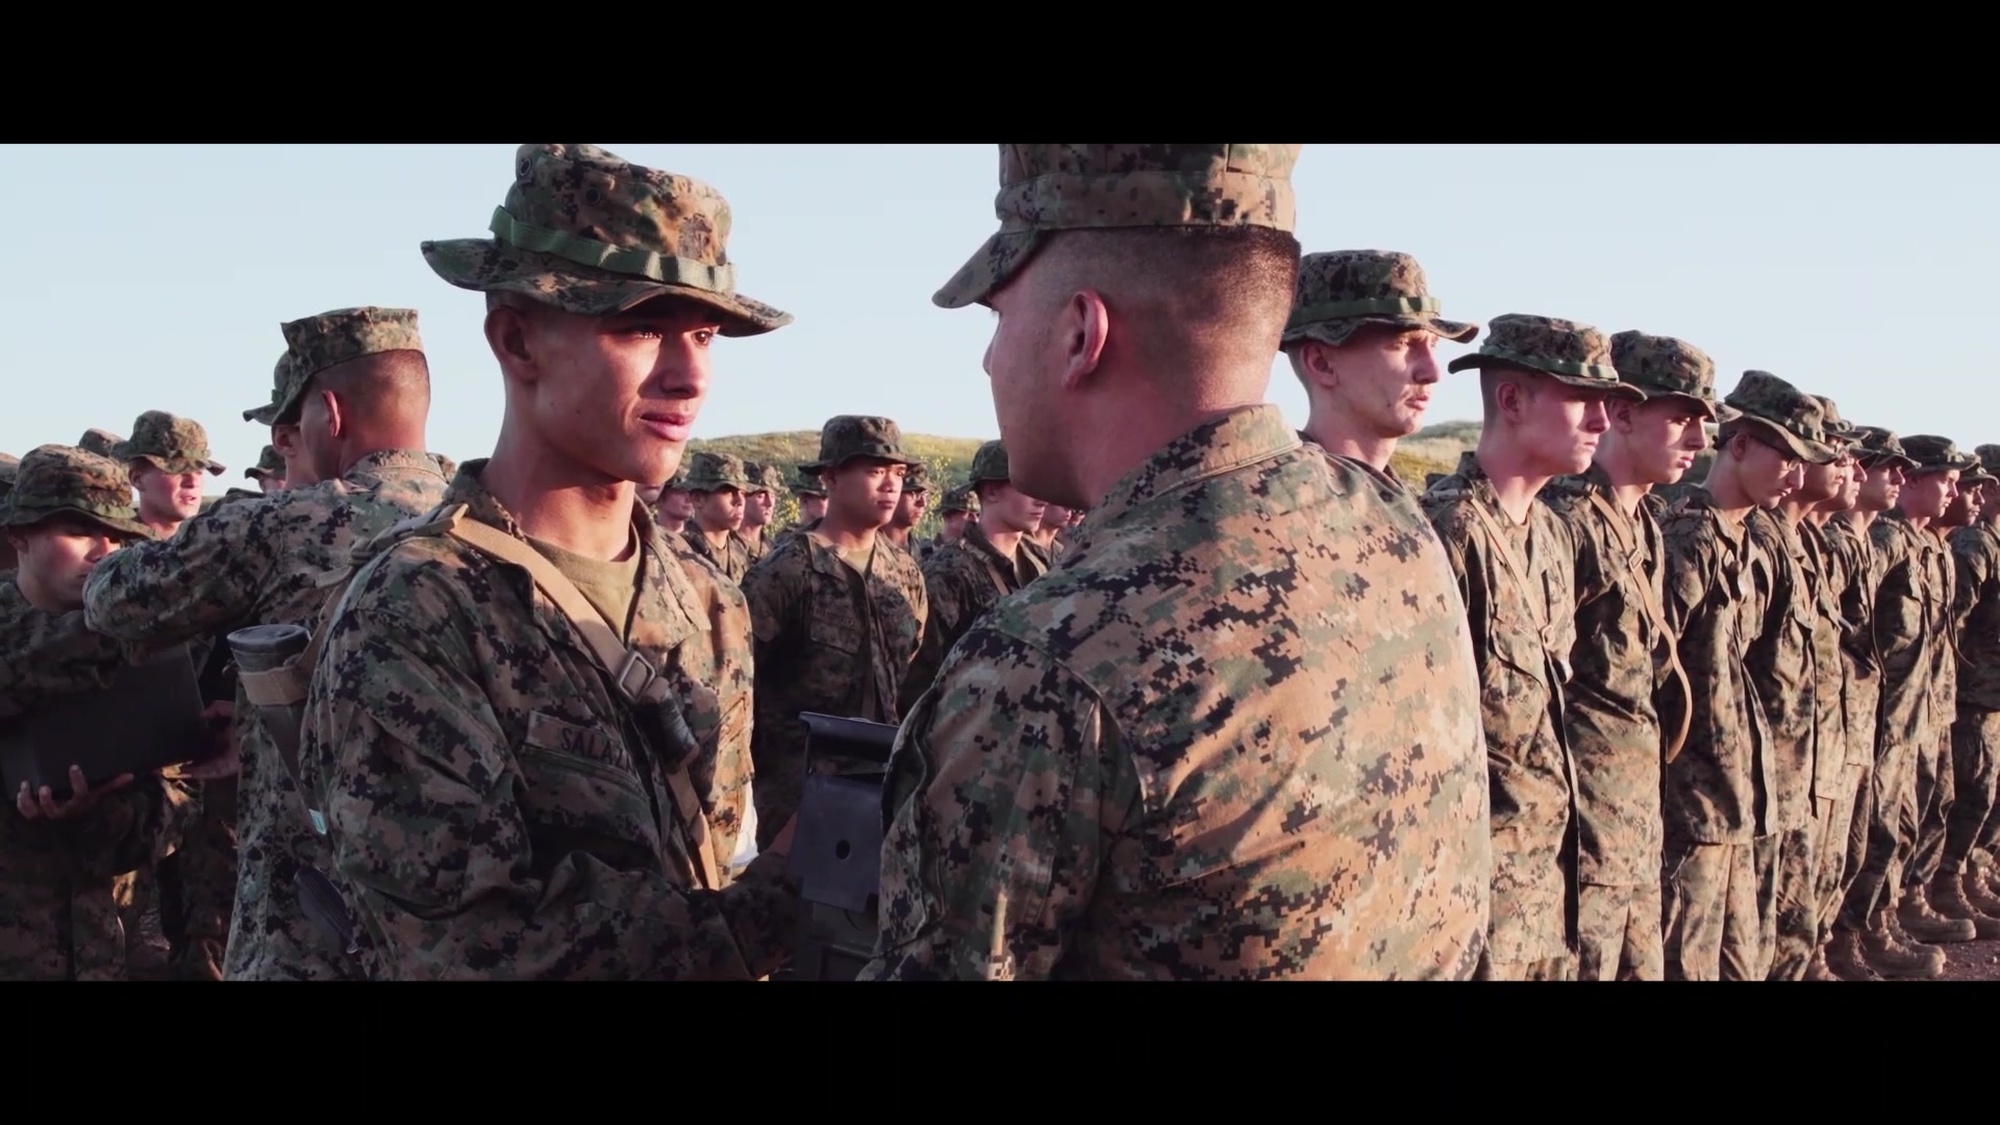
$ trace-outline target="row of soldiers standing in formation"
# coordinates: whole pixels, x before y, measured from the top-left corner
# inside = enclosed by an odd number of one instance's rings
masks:
[[[933,299],[997,314],[986,364],[1002,438],[974,458],[980,523],[919,565],[889,539],[911,463],[889,419],[842,415],[821,432],[822,515],[761,549],[726,527],[752,474],[724,458],[697,459],[655,513],[629,482],[672,480],[706,386],[710,338],[766,334],[792,318],[735,291],[720,194],[589,146],[523,145],[491,238],[424,243],[425,261],[451,285],[481,292],[508,403],[495,455],[456,467],[424,449],[430,383],[412,311],[361,307],[289,322],[269,404],[250,411],[287,461],[285,489],[220,504],[160,539],[129,508],[135,475],[82,449],[47,445],[23,457],[0,517],[22,557],[0,600],[8,638],[0,714],[96,686],[145,651],[269,622],[315,629],[314,646],[284,674],[244,669],[212,757],[61,800],[22,790],[4,847],[25,857],[0,949],[10,975],[92,976],[119,947],[113,881],[178,839],[187,948],[226,933],[225,979],[765,978],[786,964],[802,910],[787,864],[800,785],[801,709],[899,722],[884,799],[880,934],[862,978],[1862,979],[1935,975],[1936,944],[1993,933],[1995,713],[1983,670],[2000,667],[2000,504],[1984,505],[2000,450],[1843,424],[1831,402],[1756,370],[1718,401],[1710,359],[1686,341],[1510,313],[1449,370],[1479,368],[1484,421],[1477,449],[1420,493],[1388,466],[1428,403],[1438,339],[1471,342],[1481,327],[1447,319],[1410,256],[1376,250],[1303,254],[1292,234],[1294,145],[1000,145],[999,231]],[[1305,385],[1312,412],[1298,433],[1264,400],[1276,351]],[[236,860],[231,922],[197,922],[197,874]],[[161,415],[160,469],[214,470],[190,427]],[[1091,510],[1058,558],[1026,546],[1048,505]],[[334,941],[306,921],[315,873],[353,913],[355,933]],[[302,704],[296,756],[245,711]],[[1680,484],[1717,425],[1708,478]]]

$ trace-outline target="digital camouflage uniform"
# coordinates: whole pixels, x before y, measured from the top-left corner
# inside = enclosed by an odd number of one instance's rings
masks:
[[[1770,731],[1743,658],[1758,633],[1764,606],[1751,574],[1757,551],[1741,514],[1725,512],[1706,487],[1682,495],[1659,516],[1667,557],[1663,584],[1668,622],[1689,681],[1693,715],[1686,743],[1677,758],[1666,766],[1663,788],[1663,937],[1667,980],[1759,980],[1762,938],[1754,844],[1763,827],[1769,779]]]
[[[1569,659],[1574,673],[1565,693],[1564,720],[1577,777],[1578,980],[1663,980],[1661,877],[1662,844],[1661,786],[1663,751],[1679,731],[1689,703],[1685,681],[1671,677],[1675,639],[1664,622],[1664,543],[1652,507],[1641,502],[1631,514],[1622,511],[1610,477],[1596,466],[1584,474],[1559,478],[1544,488],[1540,498],[1563,520],[1575,545],[1576,640]],[[1688,399],[1710,419],[1734,417],[1736,412],[1715,402],[1712,360],[1686,342],[1626,330],[1610,337],[1612,363],[1620,380],[1655,398]],[[1667,695],[1664,722],[1656,695]]]
[[[897,737],[886,801],[879,944],[862,979],[1469,979],[1482,953],[1491,873],[1472,654],[1447,567],[1412,500],[1301,446],[1275,406],[1258,405],[1191,427],[1114,484],[1081,527],[1071,560],[990,608],[960,639]],[[1002,145],[998,232],[933,300],[963,308],[1010,280],[1051,230],[1104,223],[1292,227],[1294,145]]]
[[[1950,635],[1954,579],[1949,545],[1931,529],[1914,527],[1898,509],[1883,513],[1870,528],[1874,546],[1883,557],[1883,579],[1876,599],[1875,635],[1885,668],[1877,738],[1894,744],[1882,756],[1894,755],[1898,794],[1893,820],[1895,839],[1889,897],[1899,929],[1918,942],[1968,940],[1976,934],[1973,925],[1938,916],[1928,903],[1925,885],[1941,859],[1945,821],[1951,800],[1950,729],[1952,710],[1945,708],[1940,686],[1955,684],[1955,639]],[[1934,435],[1912,435],[1902,439],[1903,449],[1918,465],[1906,478],[1977,465],[1975,459],[1961,458],[1950,440]]]
[[[756,638],[756,715],[753,738],[759,847],[766,847],[797,809],[804,785],[807,729],[798,714],[808,711],[893,724],[901,720],[900,691],[926,627],[928,604],[922,573],[912,557],[877,532],[863,571],[849,564],[821,537],[809,531],[782,538],[743,580]],[[902,452],[899,428],[888,418],[842,415],[829,420],[821,431],[820,460],[807,469],[831,469],[852,458],[869,456],[907,465],[915,460]]]
[[[1564,726],[1564,701],[1576,624],[1575,545],[1561,518],[1545,504],[1531,503],[1525,523],[1517,523],[1504,509],[1474,450],[1462,454],[1456,472],[1428,486],[1422,507],[1442,540],[1468,616],[1478,660],[1491,795],[1494,878],[1487,972],[1494,979],[1573,980],[1577,970],[1576,769]],[[1637,400],[1644,392],[1618,382],[1606,337],[1593,327],[1555,318],[1508,313],[1491,321],[1480,350],[1452,361],[1450,370],[1499,364],[1529,369],[1562,383]]]
[[[907,467],[902,486],[902,494],[907,497],[912,494],[927,494],[929,490],[928,468],[921,460],[914,460]],[[906,542],[891,541],[921,565],[920,543],[914,537],[914,525],[904,532]]]
[[[187,781],[196,807],[180,822],[186,837],[172,841],[172,853],[119,879],[118,895],[129,933],[140,934],[142,917],[157,909],[162,935],[168,943],[170,975],[180,979],[220,980],[236,878],[236,842],[234,826],[235,779]],[[113,445],[110,456],[132,469],[144,463],[172,475],[198,471],[220,476],[227,468],[212,459],[205,430],[198,422],[162,411],[146,411],[135,420],[131,437]],[[220,637],[199,636],[189,640],[190,655],[197,669],[203,668]],[[200,515],[213,509],[206,503]]]
[[[166,857],[193,802],[185,783],[151,774],[104,798],[100,806],[73,820],[30,820],[19,814],[11,791],[0,814],[0,980],[128,980],[128,941],[136,936],[122,917],[115,889],[119,879]],[[145,651],[89,630],[80,611],[52,613],[33,606],[11,572],[0,575],[0,719],[13,719],[56,698],[108,688],[120,668],[144,659]],[[47,444],[30,452],[17,466],[17,485],[0,504],[0,530],[27,527],[53,516],[80,516],[119,536],[148,539],[152,532],[137,520],[124,467],[78,448]]]
[[[1744,523],[1753,546],[1750,575],[1759,609],[1745,661],[1768,734],[1762,823],[1754,843],[1761,929],[1759,979],[1802,980],[1817,944],[1812,841],[1815,835],[1814,762],[1819,703],[1815,640],[1819,580],[1800,533],[1779,510],[1758,508],[1747,513]],[[1838,458],[1820,402],[1770,372],[1747,370],[1724,402],[1742,411],[1759,438],[1810,464],[1826,464]]]
[[[748,494],[753,483],[741,459],[732,455],[704,451],[691,455],[685,479],[678,486],[705,499],[707,495],[729,487]],[[698,517],[689,521],[682,534],[689,551],[717,567],[731,581],[740,582],[752,563],[748,546],[733,529],[725,533],[724,546],[717,550],[699,524]]]
[[[708,563],[676,553],[642,504],[633,504],[634,557],[607,563],[529,539],[483,483],[486,459],[463,465],[437,509],[370,544],[331,618],[326,649],[311,681],[301,758],[308,790],[324,803],[332,871],[368,934],[370,972],[380,979],[758,979],[779,965],[798,918],[779,856],[759,856],[732,881],[727,875],[748,804],[751,650],[744,597]],[[423,243],[430,268],[459,289],[523,293],[573,315],[604,316],[663,295],[699,302],[720,314],[722,336],[758,335],[790,323],[790,315],[736,293],[725,246],[730,214],[726,200],[703,182],[630,164],[593,145],[526,145],[517,149],[514,183],[490,227],[497,239]],[[446,534],[451,516],[506,533],[549,558],[667,683],[694,743],[679,748],[645,736],[578,631],[525,571]],[[679,804],[669,777],[684,767],[702,815]],[[704,880],[698,842],[704,823],[716,884]]]
[[[104,560],[94,571],[86,593],[91,626],[125,640],[155,644],[214,637],[260,623],[314,626],[329,594],[317,584],[322,575],[344,568],[349,548],[404,517],[435,505],[446,484],[438,459],[419,449],[375,451],[354,463],[338,479],[223,505],[183,527],[172,540],[141,544]],[[320,848],[288,772],[239,683],[234,708],[242,764],[236,791],[237,883],[223,972],[224,979],[346,979],[355,968],[302,914],[293,880],[300,865],[315,862]],[[276,415],[293,415],[318,372],[378,352],[422,349],[415,312],[401,309],[341,309],[289,322],[282,327],[295,361]]]
[[[1048,570],[1037,557],[1016,547],[1009,557],[1001,554],[977,523],[967,523],[962,540],[939,549],[922,565],[929,613],[919,651],[902,686],[903,711],[907,711],[930,686],[947,653],[968,628],[998,600],[1035,580]],[[971,464],[970,488],[985,480],[1005,482],[1010,478],[1006,452],[1000,441],[988,441],[977,448]]]
[[[1949,821],[1947,844],[1941,868],[1945,875],[1966,875],[1967,892],[1992,901],[1997,891],[1991,884],[1994,835],[2000,831],[2000,816],[1996,816],[1996,786],[2000,786],[2000,537],[1994,511],[1984,511],[1973,525],[1953,530],[1948,537],[1954,553],[1956,588],[1955,619],[1960,623],[1956,713],[1952,734],[1956,798]],[[1986,474],[2000,476],[2000,445],[1984,444],[1974,450]],[[1993,915],[1975,898],[1983,914]]]

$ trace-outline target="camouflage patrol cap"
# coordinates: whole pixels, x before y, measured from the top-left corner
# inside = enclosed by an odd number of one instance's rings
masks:
[[[1952,470],[1966,471],[1980,466],[1977,458],[1963,455],[1950,439],[1937,435],[1922,434],[1902,438],[1902,444],[1906,455],[1916,463],[1916,468],[1906,470],[1906,476],[1914,476]]]
[[[76,447],[105,458],[117,459],[116,450],[126,439],[107,430],[99,428],[85,430]]]
[[[266,408],[246,413],[246,419],[272,423],[296,421],[296,412],[314,374],[364,356],[393,351],[424,351],[415,309],[371,307],[338,309],[284,323],[280,327],[289,347],[275,368],[272,400]]]
[[[735,270],[725,251],[733,220],[726,199],[710,185],[694,179],[632,164],[597,146],[580,144],[525,144],[516,149],[514,182],[488,226],[495,238],[424,241],[420,249],[433,271],[452,285],[474,291],[519,293],[575,314],[598,317],[624,311],[662,294],[693,300],[723,315],[722,336],[750,336],[772,331],[793,321],[792,315],[735,292]]]
[[[1813,399],[1820,405],[1823,417],[1823,427],[1829,438],[1828,444],[1844,456],[1856,453],[1860,447],[1859,437],[1855,427],[1841,416],[1834,401],[1825,396],[1811,395]]]
[[[851,459],[862,457],[876,458],[906,465],[917,464],[917,459],[902,452],[900,429],[894,421],[886,417],[842,415],[829,419],[822,428],[819,460],[801,466],[802,471],[816,473],[832,469]]]
[[[1984,444],[1975,447],[1973,454],[1979,463],[1979,467],[1970,471],[1961,480],[1976,479],[1983,483],[2000,483],[2000,445]]]
[[[1713,362],[1705,352],[1682,340],[1627,330],[1610,336],[1612,364],[1620,380],[1645,392],[1648,398],[1677,397],[1694,401],[1702,407],[1711,421],[1730,422],[1739,415],[1736,409],[1719,402],[1716,396]]]
[[[999,189],[994,207],[1002,226],[932,298],[940,308],[961,308],[978,302],[1006,284],[1028,262],[1049,232],[1080,229],[1260,226],[1291,233],[1295,224],[1295,200],[1290,178],[1302,147],[1297,144],[1194,145],[1190,144],[1004,144],[999,146]]]
[[[1840,438],[1827,432],[1823,409],[1816,399],[1768,371],[1751,370],[1745,372],[1724,402],[1742,412],[1739,422],[1745,423],[1776,440],[1796,457],[1808,463],[1823,464],[1839,459],[1843,451],[1835,444]]]
[[[21,459],[9,453],[0,453],[0,488],[10,488],[19,465]]]
[[[1645,392],[1621,380],[1612,360],[1609,341],[1598,329],[1574,321],[1527,314],[1503,314],[1488,323],[1486,340],[1477,352],[1457,357],[1448,366],[1449,372],[1502,364],[1536,371],[1562,383],[1636,401],[1644,400]]]
[[[1399,329],[1425,329],[1443,338],[1466,344],[1480,332],[1479,325],[1442,319],[1440,302],[1429,293],[1426,276],[1416,258],[1406,253],[1378,250],[1343,250],[1308,254],[1301,259],[1293,309],[1281,341],[1281,347],[1311,338],[1335,346],[1343,345],[1362,325],[1378,325]]]
[[[1853,426],[1853,440],[1858,442],[1857,456],[1864,466],[1878,466],[1885,463],[1900,464],[1906,471],[1917,467],[1917,462],[1909,456],[1894,432],[1881,427]]]
[[[77,447],[45,443],[21,459],[13,488],[0,508],[0,526],[27,527],[51,518],[67,515],[79,516],[117,535],[138,538],[153,538],[150,528],[139,521],[132,503],[130,483],[122,466],[108,458]]]
[[[939,510],[941,515],[947,515],[958,512],[977,514],[980,509],[978,498],[971,485],[962,485],[948,490],[944,493],[942,505]]]
[[[246,422],[256,422],[267,426],[276,423],[280,406],[286,404],[294,387],[289,371],[291,358],[289,349],[280,355],[274,366],[271,391],[269,401],[258,407],[243,411],[242,416]]]
[[[913,461],[908,464],[903,482],[903,489],[904,493],[919,492],[928,492],[927,478],[928,468],[922,461]]]
[[[252,479],[261,479],[276,476],[282,476],[286,468],[285,463],[272,445],[265,445],[262,450],[257,464],[253,467],[244,471],[244,477]]]
[[[783,496],[787,490],[782,471],[774,464],[759,464],[753,476],[756,490],[768,491],[775,497]]]
[[[968,487],[987,481],[998,481],[1005,482],[1011,480],[1008,456],[1003,444],[998,440],[991,440],[981,444],[975,452],[970,465]]]
[[[733,455],[704,451],[694,453],[688,461],[684,478],[678,487],[687,491],[707,493],[731,487],[746,492],[751,490],[753,483],[741,458]]]
[[[801,496],[825,498],[827,494],[825,487],[814,472],[810,471],[810,465],[797,465],[798,481],[793,487],[793,491]]]
[[[171,475],[204,470],[218,476],[227,468],[209,457],[209,447],[205,432],[198,422],[162,411],[143,412],[135,421],[132,436],[116,446],[111,456],[121,462],[144,461]]]

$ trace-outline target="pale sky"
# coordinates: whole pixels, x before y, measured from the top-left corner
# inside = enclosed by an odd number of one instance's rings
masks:
[[[1449,318],[1482,322],[1515,311],[1685,338],[1713,356],[1725,394],[1745,369],[1764,369],[1835,401],[1847,419],[1910,433],[1943,433],[1965,448],[2000,439],[1991,380],[1977,373],[1989,346],[1964,328],[2000,305],[2000,215],[1988,200],[2000,163],[1995,146],[1363,146],[1307,143],[1295,174],[1300,238],[1306,251],[1377,247],[1415,254]],[[513,145],[71,146],[58,161],[40,145],[0,147],[0,211],[15,217],[8,265],[0,275],[0,339],[9,360],[0,449],[18,456],[41,442],[73,443],[93,425],[127,435],[138,413],[159,408],[202,421],[227,472],[208,491],[240,483],[269,434],[240,413],[267,401],[283,320],[367,303],[417,308],[434,377],[431,448],[462,461],[490,453],[501,411],[499,377],[481,333],[482,298],[437,279],[417,250],[421,240],[480,236],[511,181]],[[735,224],[728,246],[742,292],[794,313],[796,323],[760,338],[717,340],[714,384],[697,437],[816,428],[834,413],[888,414],[910,432],[981,438],[998,436],[981,360],[993,323],[985,309],[938,310],[929,298],[994,229],[995,145],[666,145],[603,143],[625,159],[709,181],[730,200]],[[1425,423],[1478,418],[1475,374],[1446,375]],[[1269,398],[1302,424],[1306,399],[1276,355]]]

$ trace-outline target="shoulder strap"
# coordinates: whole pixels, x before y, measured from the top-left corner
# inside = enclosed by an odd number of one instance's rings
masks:
[[[612,683],[614,690],[630,704],[673,705],[674,701],[666,681],[641,652],[623,644],[601,614],[553,564],[523,541],[479,521],[462,518],[462,511],[454,513],[443,529],[447,534],[487,554],[527,570],[535,582],[583,637]],[[665,768],[672,797],[691,838],[690,843],[704,888],[714,890],[721,886],[711,849],[709,826],[682,759]]]
[[[1691,684],[1678,655],[1677,639],[1666,623],[1664,609],[1654,597],[1651,582],[1641,573],[1639,583],[1642,606],[1666,650],[1670,672],[1680,687],[1682,694],[1680,729],[1667,747],[1664,761],[1672,763],[1681,751],[1691,728],[1692,710]],[[1637,547],[1627,536],[1621,517],[1597,489],[1589,491],[1590,500],[1611,527],[1628,559],[1637,555]]]

